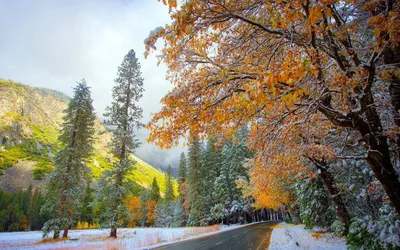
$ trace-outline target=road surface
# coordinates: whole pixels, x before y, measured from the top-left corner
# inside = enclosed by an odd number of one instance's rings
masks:
[[[157,248],[155,249],[170,250],[205,250],[209,249],[228,250],[259,250],[268,248],[270,238],[272,230],[272,226],[278,224],[278,222],[265,222],[263,223],[255,224],[224,232],[191,240],[177,243]]]

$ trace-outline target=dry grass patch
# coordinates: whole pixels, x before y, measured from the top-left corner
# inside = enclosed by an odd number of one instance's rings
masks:
[[[319,239],[326,233],[323,232],[314,232],[310,235],[313,237],[318,240]]]
[[[142,239],[138,239],[136,242],[137,247],[143,247],[158,244],[163,242],[163,240],[160,232],[154,232],[156,233],[146,234]]]
[[[51,238],[45,238],[35,243],[36,244],[44,244],[55,243],[62,242],[70,240],[70,238],[68,237],[66,238],[59,238],[55,239]]]
[[[113,240],[111,241],[107,241],[106,244],[106,249],[109,250],[116,250],[127,249],[125,242],[121,240]]]
[[[197,227],[189,230],[184,233],[183,238],[187,238],[193,236],[199,235],[201,234],[208,233],[220,230],[221,229],[221,225],[219,224],[214,225],[205,227]]]
[[[279,225],[274,225],[269,227],[273,229],[278,228],[292,228],[298,226],[306,226],[303,224],[291,224],[281,225],[277,224]]]

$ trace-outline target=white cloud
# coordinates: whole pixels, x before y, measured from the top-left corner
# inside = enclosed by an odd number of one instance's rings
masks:
[[[97,113],[101,116],[105,108],[111,101],[111,90],[118,66],[122,61],[124,56],[130,49],[134,49],[141,64],[144,80],[145,92],[140,104],[144,111],[143,123],[149,122],[150,114],[157,112],[161,106],[159,102],[172,86],[165,79],[166,69],[164,65],[157,66],[155,55],[151,55],[148,59],[144,59],[144,40],[155,27],[162,26],[170,21],[167,8],[156,0],[108,1],[104,0],[66,1],[6,1],[0,0],[0,31],[2,38],[0,42],[0,77],[17,81],[33,86],[52,88],[71,95],[74,84],[83,77],[92,88],[92,94]],[[154,146],[143,143],[137,152],[138,156],[153,163],[163,166],[170,164],[176,166],[181,148],[165,151],[160,151]],[[144,143],[144,138],[148,135],[148,131],[140,131],[138,136]]]

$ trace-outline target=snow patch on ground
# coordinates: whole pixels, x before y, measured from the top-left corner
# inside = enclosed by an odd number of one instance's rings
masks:
[[[27,249],[31,250],[52,249],[67,249],[71,250],[86,249],[140,249],[165,245],[174,242],[205,236],[240,227],[240,225],[222,226],[217,225],[212,228],[208,227],[204,228],[199,227],[179,228],[128,228],[118,229],[118,239],[111,239],[108,237],[110,232],[109,229],[69,230],[69,236],[70,240],[58,242],[46,243],[39,243],[42,239],[42,231],[0,233],[0,249]]]
[[[293,225],[284,223],[280,223],[273,229],[270,241],[269,250],[298,250],[302,249],[317,250],[323,249],[328,250],[343,250],[347,249],[345,239],[334,235],[329,233],[323,233],[315,231],[305,229],[303,225]]]

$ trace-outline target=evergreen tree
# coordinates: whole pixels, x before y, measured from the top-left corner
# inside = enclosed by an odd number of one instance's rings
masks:
[[[88,170],[86,163],[89,159],[93,150],[94,132],[94,123],[96,118],[93,107],[90,90],[83,79],[74,89],[74,95],[69,104],[66,110],[59,140],[64,147],[57,155],[55,161],[55,171],[53,172],[47,185],[47,203],[42,207],[43,212],[50,215],[53,218],[44,224],[43,231],[44,238],[50,231],[54,231],[53,238],[58,238],[60,230],[64,230],[63,237],[67,237],[69,228],[75,218],[79,215],[79,211],[81,207],[81,190],[85,188],[85,176]]]
[[[184,226],[186,225],[186,218],[189,211],[189,201],[188,192],[187,171],[187,162],[186,157],[184,152],[182,152],[180,158],[178,173],[179,195],[177,202],[177,203],[180,202],[180,205],[183,210],[182,218],[181,219],[181,223],[179,226]],[[175,222],[174,221],[174,226],[178,226]],[[174,212],[174,214],[176,210],[175,208]],[[174,216],[175,218],[175,213]]]
[[[28,219],[29,217],[30,230],[39,230],[42,228],[43,224],[40,219],[41,219],[40,213],[40,209],[43,204],[43,199],[39,190],[35,189],[33,193],[29,202],[29,207],[27,213]]]
[[[183,151],[180,156],[180,159],[178,173],[178,183],[180,187],[186,180],[187,176],[187,164],[185,154]]]
[[[157,203],[156,208],[156,221],[155,223],[156,227],[165,227],[167,223],[167,214],[164,203],[160,201]]]
[[[160,190],[158,184],[158,183],[155,177],[154,177],[152,182],[151,191],[150,200],[152,200],[156,202],[158,202],[160,198]]]
[[[143,188],[140,194],[140,210],[139,223],[143,228],[146,224],[147,218],[147,208],[146,204],[148,200],[149,201],[151,197],[151,193],[147,189]]]
[[[242,192],[237,186],[236,181],[240,179],[248,179],[247,171],[243,166],[247,158],[251,158],[251,154],[246,145],[246,138],[248,134],[248,130],[246,126],[239,130],[239,134],[230,141],[225,141],[221,155],[221,161],[220,175],[215,179],[214,190],[214,198],[217,205],[212,209],[219,215],[215,218],[223,214],[235,216],[237,220],[243,212],[249,210],[249,201],[244,198]],[[222,210],[222,207],[226,209]]]
[[[94,201],[94,189],[92,186],[90,181],[88,181],[85,191],[83,199],[81,213],[80,217],[80,221],[84,222],[88,222],[89,225],[93,224],[94,220],[94,213],[93,209],[92,204]]]
[[[172,226],[175,227],[181,227],[185,225],[185,213],[184,209],[182,205],[182,198],[180,197],[179,196],[175,204],[173,212],[173,221]]]
[[[165,199],[167,202],[170,201],[174,201],[175,198],[174,193],[172,181],[172,169],[170,165],[167,170],[167,172],[165,176],[165,188],[166,192],[165,195]]]
[[[189,160],[189,171],[188,175],[189,189],[189,196],[190,210],[188,220],[188,225],[196,226],[200,225],[201,215],[201,205],[200,196],[201,198],[200,189],[200,170],[201,152],[202,148],[201,143],[198,137],[193,137],[190,143],[188,156]]]
[[[156,207],[156,226],[159,227],[171,227],[173,222],[174,202],[170,201],[164,201],[166,202],[159,201]]]
[[[213,219],[210,214],[210,209],[214,206],[215,202],[215,196],[211,190],[214,190],[214,184],[217,177],[219,176],[222,163],[222,156],[220,148],[215,146],[217,140],[216,138],[212,138],[207,141],[206,148],[202,155],[202,159],[199,170],[200,176],[200,190],[201,196],[200,198],[202,206],[202,225],[209,224]]]
[[[111,106],[107,107],[107,111],[105,115],[109,120],[110,124],[116,125],[116,129],[112,131],[112,141],[110,146],[112,155],[113,169],[104,171],[100,181],[100,190],[98,193],[98,197],[105,205],[102,215],[104,224],[111,227],[110,237],[117,238],[117,229],[120,218],[126,214],[127,210],[124,200],[130,191],[128,187],[126,177],[133,169],[135,162],[128,156],[137,148],[139,144],[133,133],[134,129],[142,127],[140,120],[142,117],[142,109],[136,104],[142,96],[143,88],[143,79],[141,76],[140,65],[134,51],[130,50],[124,59],[121,65],[118,69],[118,73],[112,93],[114,99]]]
[[[297,203],[299,206],[300,211],[300,215],[303,221],[307,227],[311,228],[315,225],[325,227],[332,225],[335,219],[335,212],[333,202],[320,177],[313,179],[307,177],[299,176],[297,182],[294,184],[297,198]]]

